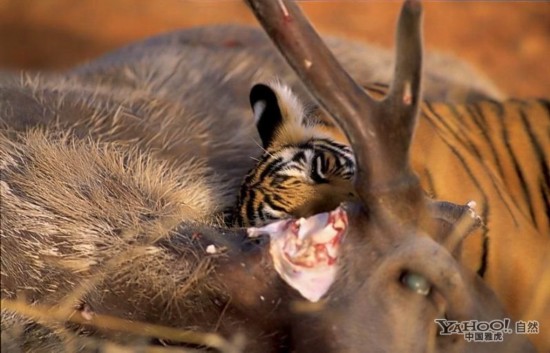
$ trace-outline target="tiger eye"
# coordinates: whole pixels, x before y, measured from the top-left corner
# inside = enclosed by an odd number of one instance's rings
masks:
[[[419,274],[410,272],[404,274],[402,278],[402,282],[411,290],[416,293],[424,296],[428,295],[431,289],[431,286],[428,280],[423,276]]]

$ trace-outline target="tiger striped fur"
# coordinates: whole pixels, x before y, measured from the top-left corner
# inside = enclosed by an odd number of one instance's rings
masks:
[[[302,105],[294,97],[289,88],[276,83],[272,89],[265,85],[256,85],[251,92],[251,103],[254,109],[259,132],[265,153],[247,176],[240,191],[235,221],[238,225],[245,226],[264,224],[271,221],[292,216],[303,217],[335,208],[342,202],[353,196],[352,188],[349,182],[354,172],[354,162],[351,149],[346,145],[344,136],[336,129],[319,121]]]
[[[431,197],[462,204],[474,199],[486,226],[465,240],[461,261],[473,269],[489,283],[516,319],[538,320],[544,325],[550,325],[550,304],[535,307],[532,303],[548,303],[548,289],[538,283],[544,281],[550,259],[550,153],[550,101],[543,99],[497,101],[483,100],[462,105],[423,101],[411,153],[412,164],[426,193]],[[322,181],[313,177],[317,167],[341,160],[351,161],[346,139],[328,116],[320,110],[310,109],[300,116],[288,117],[288,110],[300,115],[300,110],[291,110],[286,106],[295,106],[298,98],[278,93],[287,90],[276,85],[272,87],[277,97],[280,111],[287,112],[280,121],[270,122],[275,134],[267,142],[263,140],[265,151],[242,184],[235,217],[237,223],[243,225],[258,225],[277,218],[302,217],[331,209],[338,203],[351,198],[348,192],[352,177],[349,164],[340,163],[326,172]],[[315,150],[316,141],[338,146],[325,155]],[[373,85],[366,90],[377,98],[383,97],[388,87]],[[274,119],[277,114],[264,113],[257,121],[259,133],[268,124],[260,118]],[[305,154],[318,157],[295,163]],[[251,95],[253,110],[259,115],[254,106],[256,99]],[[284,134],[276,132],[286,129]]]

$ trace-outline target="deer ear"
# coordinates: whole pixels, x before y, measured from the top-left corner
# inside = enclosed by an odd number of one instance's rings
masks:
[[[277,95],[273,89],[267,85],[263,84],[256,84],[252,89],[250,93],[250,102],[254,115],[255,122],[264,148],[268,147],[272,144],[276,131],[280,128],[283,123],[283,117]]]
[[[338,271],[339,248],[348,224],[347,216],[344,210],[340,207],[331,212],[318,214],[305,219],[293,220],[284,220],[273,223],[261,228],[248,228],[249,237],[268,233],[270,237],[270,253],[275,269],[283,280],[309,301],[316,302],[325,295],[334,282]]]

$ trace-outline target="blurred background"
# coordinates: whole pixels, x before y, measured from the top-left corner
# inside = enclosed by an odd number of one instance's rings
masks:
[[[93,58],[129,42],[171,30],[206,24],[223,23],[255,24],[255,20],[241,1],[233,0],[0,0],[0,69],[18,69],[49,70],[62,69]],[[538,96],[550,96],[550,1],[424,1],[425,21],[424,31],[426,47],[461,57],[485,72],[506,93],[517,97]],[[394,27],[401,1],[396,1],[301,1],[302,7],[318,29],[325,33],[378,44],[388,47],[393,45]]]

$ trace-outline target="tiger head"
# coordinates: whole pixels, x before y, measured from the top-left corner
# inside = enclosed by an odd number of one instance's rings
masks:
[[[351,181],[355,168],[354,157],[345,137],[339,129],[320,109],[307,109],[297,98],[289,88],[279,83],[258,84],[253,87],[250,94],[250,100],[257,128],[264,150],[256,165],[248,174],[242,184],[233,218],[235,224],[241,226],[258,226],[275,220],[292,217],[307,217],[317,213],[332,210],[342,202],[353,198],[354,194]]]

